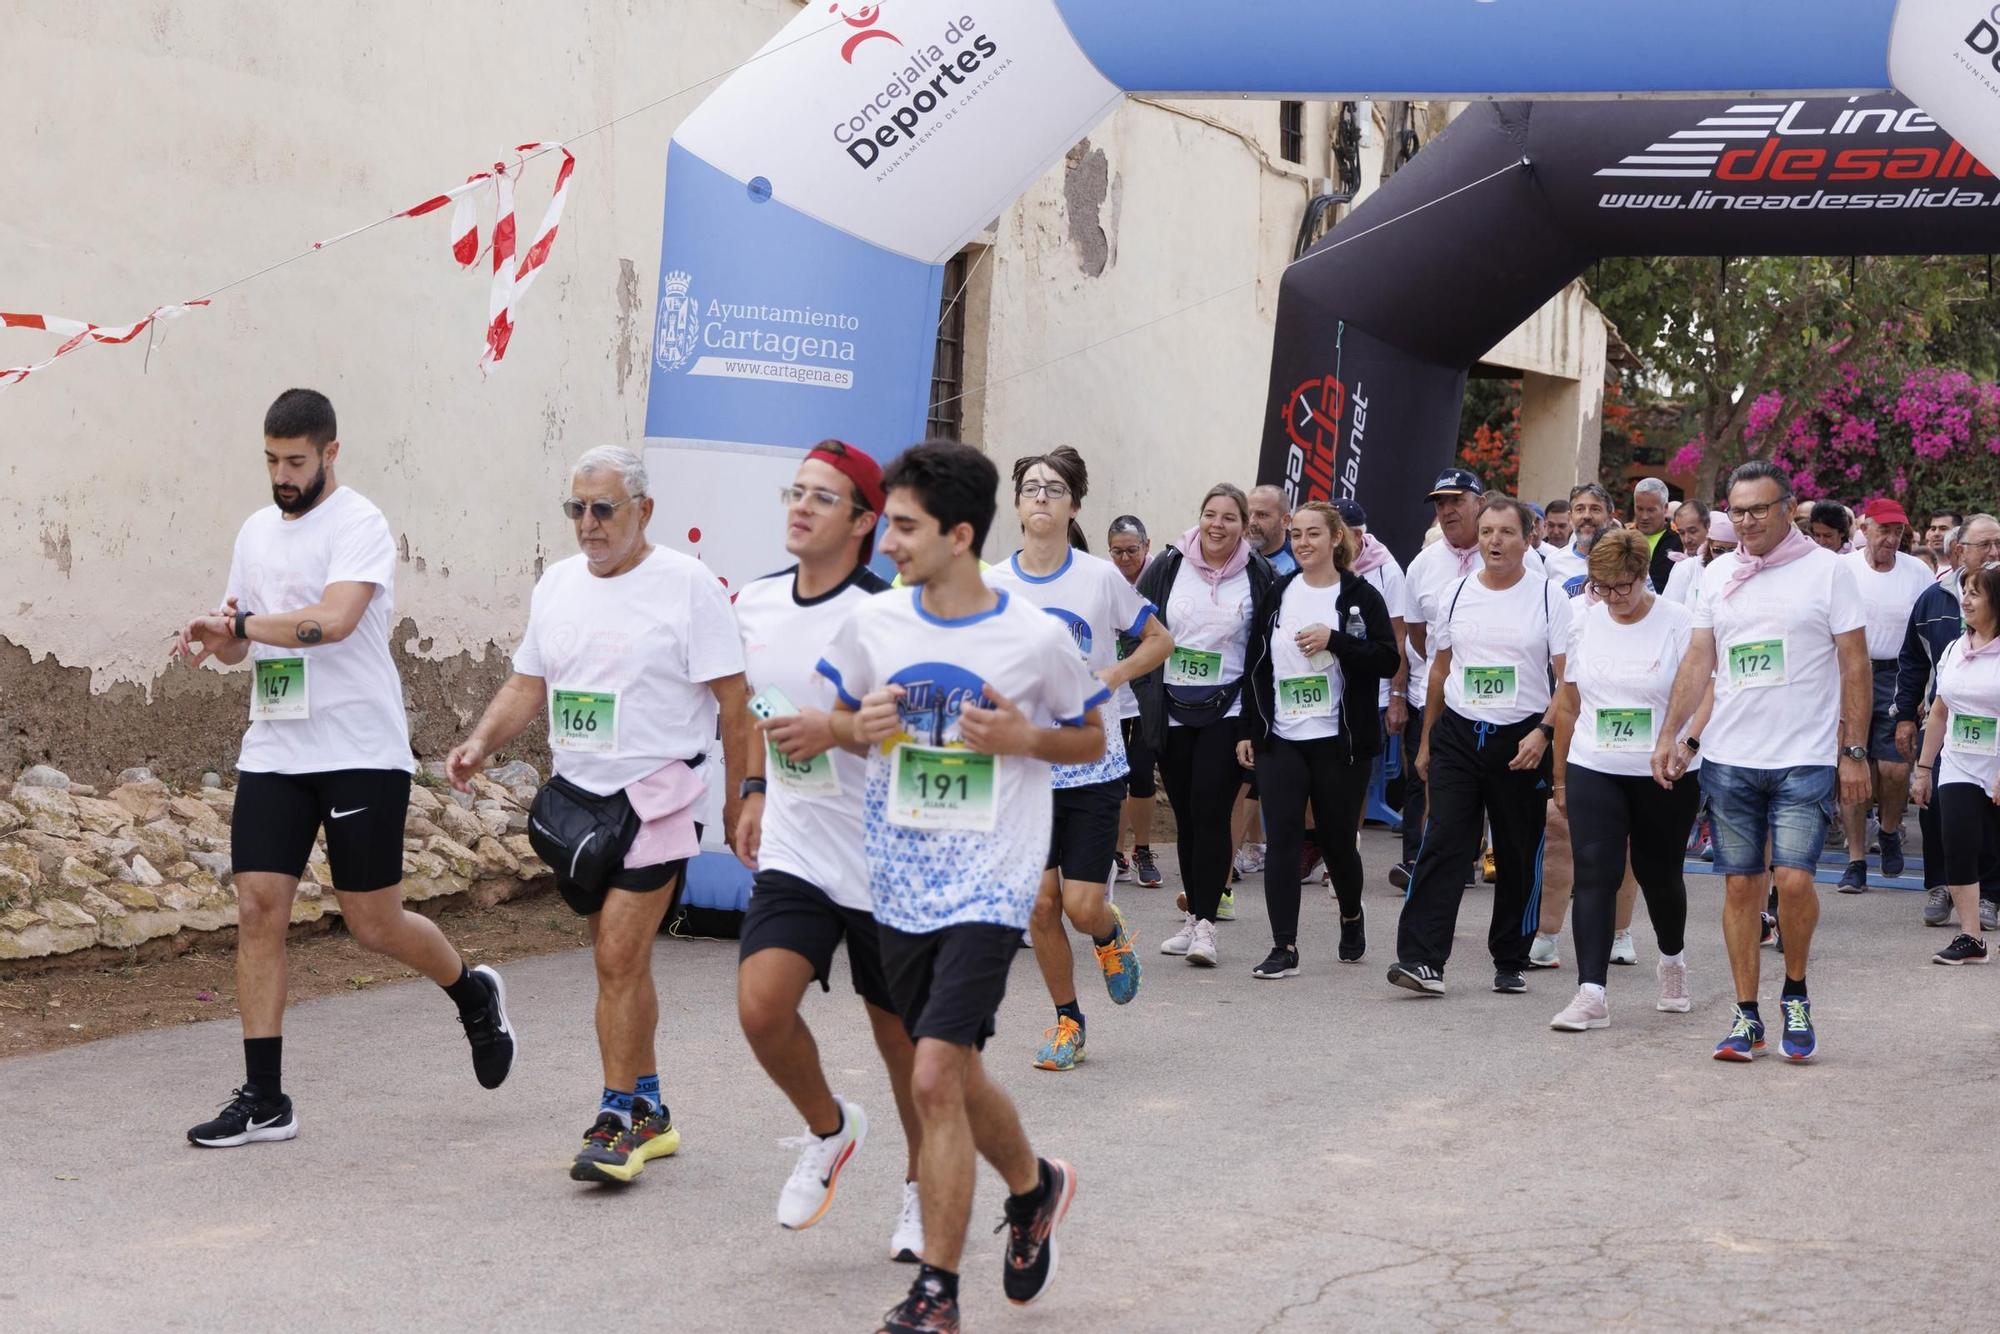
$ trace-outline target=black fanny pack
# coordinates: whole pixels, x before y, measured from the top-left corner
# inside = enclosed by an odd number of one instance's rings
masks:
[[[538,790],[529,812],[528,835],[538,857],[550,866],[559,879],[588,894],[602,893],[623,862],[643,823],[622,790],[602,797],[556,775]]]
[[[1205,727],[1222,721],[1239,696],[1244,680],[1239,677],[1236,681],[1220,686],[1198,689],[1170,686],[1165,687],[1166,704],[1170,716],[1185,727]]]

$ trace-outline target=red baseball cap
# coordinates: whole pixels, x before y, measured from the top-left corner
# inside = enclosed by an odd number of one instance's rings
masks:
[[[1863,510],[1863,517],[1875,523],[1909,525],[1909,518],[1903,506],[1895,499],[1885,497],[1870,501]]]
[[[823,461],[851,479],[862,504],[869,510],[879,514],[883,510],[882,468],[873,458],[856,447],[835,439],[821,441],[808,453],[807,458]]]

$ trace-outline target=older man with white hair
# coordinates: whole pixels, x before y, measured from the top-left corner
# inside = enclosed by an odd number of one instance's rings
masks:
[[[1673,554],[1683,550],[1680,537],[1669,524],[1668,516],[1672,502],[1666,483],[1659,478],[1649,477],[1640,480],[1633,490],[1633,526],[1647,538],[1651,551],[1648,573],[1654,590],[1664,589],[1672,573]]]
[[[590,450],[576,462],[562,509],[572,523],[581,553],[549,567],[536,586],[513,670],[469,738],[448,756],[449,778],[462,792],[484,764],[546,710],[554,773],[533,802],[529,834],[569,906],[589,922],[597,973],[596,1027],[603,1069],[603,1094],[569,1175],[585,1182],[630,1183],[650,1159],[676,1152],[680,1139],[661,1089],[654,1046],[659,1006],[651,972],[653,941],[700,839],[694,813],[705,792],[702,767],[712,768],[719,712],[726,773],[724,829],[734,831],[748,730],[743,653],[727,595],[712,572],[692,557],[649,543],[646,530],[654,509],[644,463],[629,449],[607,446]]]

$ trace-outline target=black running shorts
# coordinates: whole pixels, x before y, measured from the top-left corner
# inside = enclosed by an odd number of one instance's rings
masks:
[[[877,922],[871,914],[836,904],[824,891],[804,880],[780,871],[758,871],[741,928],[739,959],[770,949],[785,949],[808,960],[823,990],[828,990],[835,948],[845,939],[853,989],[867,1003],[892,1014],[897,1008],[884,978]]]
[[[883,966],[896,1011],[913,1041],[928,1038],[981,1049],[996,1030],[997,1014],[1004,997],[1008,970],[1021,943],[1020,929],[984,923],[970,923],[923,934],[910,934],[882,925],[879,930]]]
[[[1125,781],[1128,794],[1135,799],[1153,799],[1156,795],[1156,753],[1146,740],[1140,717],[1124,718],[1119,724],[1128,761],[1128,774]]]
[[[1062,879],[1105,884],[1111,876],[1118,841],[1126,781],[1121,778],[1097,784],[1054,790],[1051,846],[1045,869],[1059,869]]]
[[[232,813],[231,852],[233,873],[267,873],[298,877],[303,873],[322,825],[334,888],[341,892],[366,892],[397,886],[403,878],[404,828],[412,776],[400,769],[350,769],[307,774],[242,771]]]

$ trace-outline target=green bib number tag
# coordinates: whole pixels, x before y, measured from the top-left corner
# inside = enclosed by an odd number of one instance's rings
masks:
[[[251,721],[303,720],[310,716],[306,659],[302,657],[257,658],[254,663],[254,681],[250,713]]]
[[[1996,718],[1954,713],[1950,715],[1950,747],[1961,752],[1985,755],[2000,753],[2000,746],[1996,746]]]
[[[1513,665],[1497,666],[1468,666],[1463,669],[1462,682],[1465,703],[1469,708],[1481,710],[1513,708],[1517,698],[1517,670]]]
[[[1768,639],[1732,644],[1727,652],[1732,685],[1737,689],[1762,688],[1786,684],[1788,679],[1786,663],[1785,641],[1781,639]]]
[[[767,739],[767,776],[791,793],[808,797],[833,797],[842,795],[842,787],[832,764],[831,752],[824,752],[805,761],[794,761],[784,756],[774,743]]]
[[[1597,709],[1595,745],[1601,751],[1651,752],[1655,744],[1654,716],[1652,708],[1625,708],[1621,709]]]
[[[887,818],[891,824],[908,829],[990,832],[995,826],[998,765],[997,756],[955,747],[943,748],[904,743],[894,749]]]
[[[586,691],[552,688],[550,700],[550,744],[553,749],[573,753],[613,753],[617,748],[617,694],[609,691]]]
[[[1166,685],[1179,687],[1213,687],[1221,684],[1222,653],[1175,647],[1167,662],[1164,680]]]
[[[1334,708],[1329,679],[1324,673],[1279,679],[1278,684],[1277,716],[1280,721],[1300,721],[1319,718],[1332,718]]]

